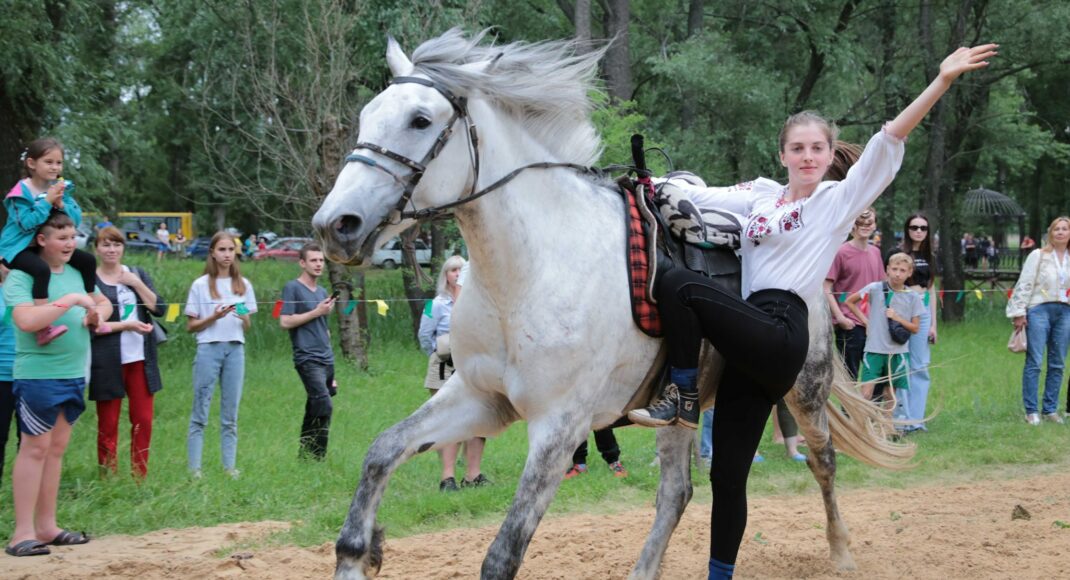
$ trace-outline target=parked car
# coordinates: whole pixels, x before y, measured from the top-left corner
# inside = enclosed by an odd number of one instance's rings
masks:
[[[159,243],[154,233],[134,230],[124,230],[123,233],[125,240],[126,252],[133,252],[154,253],[157,251]]]
[[[85,250],[89,243],[92,237],[91,234],[92,234],[91,230],[87,227],[84,224],[76,229],[75,238],[77,249]]]
[[[385,269],[392,269],[403,263],[401,239],[395,238],[386,243],[383,247],[374,252],[372,258],[372,265],[381,267]],[[423,266],[429,266],[431,262],[431,248],[422,240],[418,239],[414,241],[415,256],[418,263]]]
[[[199,237],[192,240],[187,247],[186,252],[186,257],[204,259],[208,256],[211,239],[210,237]]]
[[[313,241],[311,238],[299,237],[282,237],[268,243],[265,249],[255,252],[253,256],[253,260],[276,259],[291,261],[297,261],[299,258],[299,251],[304,245]]]

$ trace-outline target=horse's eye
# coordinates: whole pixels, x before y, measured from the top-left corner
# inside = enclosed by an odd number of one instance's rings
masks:
[[[422,130],[430,126],[432,121],[426,117],[422,116],[417,116],[412,120],[411,125],[412,128],[418,129]]]

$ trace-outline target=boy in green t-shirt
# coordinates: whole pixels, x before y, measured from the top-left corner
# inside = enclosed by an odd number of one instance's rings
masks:
[[[5,302],[13,308],[11,317],[16,328],[16,355],[13,373],[18,419],[22,440],[12,475],[15,521],[14,532],[4,551],[13,556],[31,556],[51,553],[47,545],[71,545],[89,542],[84,534],[59,528],[56,522],[57,495],[63,456],[70,438],[72,425],[85,409],[83,394],[88,359],[90,329],[111,315],[111,305],[101,293],[86,294],[82,276],[68,264],[75,247],[75,228],[69,216],[54,211],[35,236],[41,258],[51,269],[48,303],[36,306],[32,294],[32,278],[24,272],[13,270],[3,286]],[[70,330],[44,346],[37,344],[35,332],[52,324],[66,324]]]
[[[846,303],[851,310],[867,328],[867,336],[860,379],[865,397],[888,402],[896,411],[897,417],[903,413],[896,401],[904,401],[909,385],[909,346],[906,340],[894,338],[889,329],[889,321],[895,321],[911,334],[916,333],[920,327],[920,318],[924,308],[921,295],[905,286],[905,282],[913,272],[913,259],[904,253],[897,253],[889,257],[886,269],[888,282],[873,282],[847,298]],[[870,318],[866,318],[856,305],[867,295],[870,302]]]

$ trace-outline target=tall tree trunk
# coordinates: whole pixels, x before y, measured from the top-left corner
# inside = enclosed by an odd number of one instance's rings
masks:
[[[964,288],[965,280],[957,241],[961,236],[961,225],[954,210],[958,200],[955,177],[947,171],[947,162],[952,152],[959,151],[965,135],[961,134],[957,142],[948,135],[954,126],[964,127],[966,119],[952,120],[947,96],[936,103],[929,115],[929,149],[926,161],[925,176],[925,209],[937,224],[941,238],[938,250],[938,260],[942,275],[941,288],[956,290]],[[919,15],[919,36],[926,60],[925,75],[927,83],[935,78],[943,55],[936,52],[933,36],[933,19],[931,0],[922,0]],[[966,18],[974,0],[961,0],[957,17],[948,40],[950,47],[961,46],[965,36]],[[963,302],[950,299],[943,302],[942,321],[961,321],[964,317],[965,307]],[[953,87],[952,92],[961,91],[961,87]]]
[[[341,346],[343,357],[356,363],[363,370],[367,370],[368,366],[367,348],[369,343],[369,338],[363,292],[364,284],[364,275],[362,271],[351,272],[346,266],[331,261],[327,261],[328,277],[332,288],[341,292],[336,307]],[[347,315],[344,311],[350,300],[359,300],[356,310]]]
[[[433,284],[416,259],[414,243],[421,231],[419,224],[407,230],[401,234],[402,258],[403,264],[402,273],[404,290],[411,315],[412,330],[414,339],[418,342],[418,332],[425,301],[434,297],[434,289],[426,289]]]
[[[341,335],[341,347],[345,358],[356,362],[365,371],[368,367],[367,349],[369,344],[368,318],[364,306],[365,277],[363,271],[352,272],[347,267],[328,261],[328,270],[332,287],[342,291],[337,307],[339,318],[339,331]],[[314,193],[320,201],[325,198],[339,171],[345,150],[346,128],[334,115],[326,115],[322,123],[319,151],[323,167],[332,169],[313,183]],[[356,309],[349,314],[345,314],[344,307],[352,300],[359,300]]]
[[[879,11],[879,26],[882,31],[882,60],[879,72],[881,88],[884,99],[884,119],[893,119],[897,114],[899,109],[896,94],[889,79],[893,71],[895,60],[895,23],[896,9],[895,0],[884,0]],[[884,225],[879,227],[884,233],[881,238],[882,255],[887,255],[896,243],[894,233],[898,224],[895,219],[896,185],[894,179],[881,195],[877,203],[878,209],[878,223]]]
[[[629,100],[632,96],[634,88],[631,69],[629,32],[630,12],[630,0],[606,0],[605,5],[606,9],[605,18],[605,25],[606,36],[612,40],[603,62],[604,71],[608,91],[612,100],[617,101]]]
[[[687,25],[686,39],[690,39],[701,33],[703,26],[703,22],[704,0],[690,0]],[[695,94],[693,89],[685,89],[682,101],[680,126],[686,129],[693,127],[697,112],[695,102],[696,101]]]
[[[591,21],[591,4],[590,0],[576,0],[573,19],[575,26],[575,39],[581,43],[581,50],[585,51],[589,49],[592,38]]]

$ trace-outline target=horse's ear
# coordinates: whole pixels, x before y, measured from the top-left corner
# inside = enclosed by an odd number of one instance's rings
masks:
[[[414,69],[413,65],[409,58],[404,53],[399,44],[392,36],[388,36],[387,43],[386,58],[388,66],[395,77],[411,75]]]

